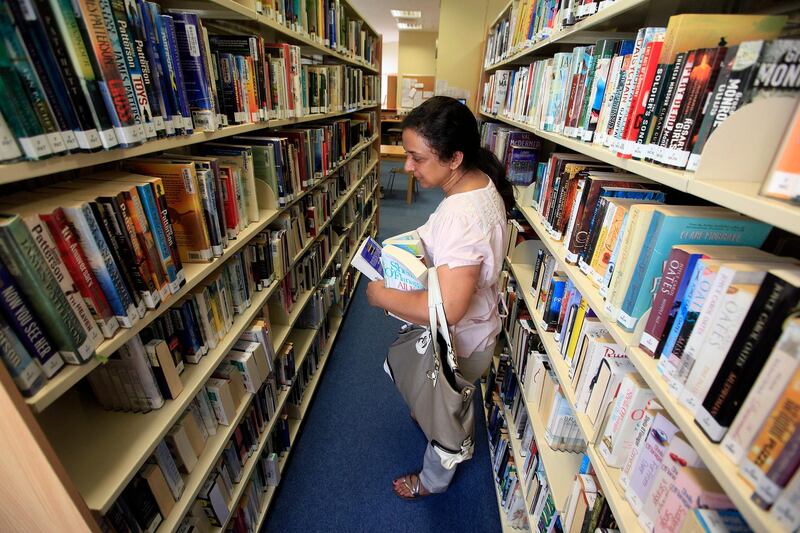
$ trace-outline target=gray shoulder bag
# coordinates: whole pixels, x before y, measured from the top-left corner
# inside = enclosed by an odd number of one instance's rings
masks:
[[[436,268],[429,268],[427,277],[430,327],[423,327],[414,325],[404,328],[389,349],[384,368],[409,406],[421,428],[441,459],[444,467],[450,469],[459,463],[472,457],[474,430],[474,385],[462,377],[458,370],[457,358],[450,335],[443,305]],[[436,342],[430,342],[434,331]]]

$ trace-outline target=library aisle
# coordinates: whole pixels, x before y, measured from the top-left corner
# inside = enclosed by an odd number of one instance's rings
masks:
[[[500,531],[500,524],[488,455],[484,417],[476,416],[476,450],[473,459],[460,467],[453,484],[446,493],[411,502],[401,500],[392,492],[391,481],[396,477],[419,469],[426,444],[424,436],[411,421],[404,403],[381,367],[389,344],[394,340],[398,321],[367,305],[365,290],[367,281],[361,280],[309,413],[307,422],[297,441],[265,526],[265,532],[360,531]],[[423,224],[441,199],[441,192],[421,190],[413,205],[404,204],[404,190],[396,188],[381,201],[380,240]],[[389,167],[383,169],[382,182],[387,184]]]

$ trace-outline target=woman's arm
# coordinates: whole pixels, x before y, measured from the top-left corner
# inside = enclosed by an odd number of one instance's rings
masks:
[[[481,265],[463,266],[452,269],[445,265],[437,268],[441,292],[448,323],[455,326],[464,316],[469,308],[472,297],[476,290],[480,272]],[[368,285],[367,295],[370,305],[384,309],[405,320],[415,324],[424,325],[429,323],[428,302],[428,291],[404,291],[386,288],[383,281],[373,281]]]

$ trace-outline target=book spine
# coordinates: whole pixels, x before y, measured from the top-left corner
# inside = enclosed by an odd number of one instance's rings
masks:
[[[0,355],[6,368],[23,396],[30,397],[36,394],[45,383],[45,378],[41,370],[35,363],[25,348],[5,321],[0,315]]]
[[[154,234],[150,228],[141,203],[138,192],[135,186],[120,192],[116,199],[126,227],[131,234],[131,240],[138,240],[140,246],[146,254],[147,261],[154,276],[154,282],[157,288],[161,300],[165,301],[170,292],[166,271],[161,262],[156,246]]]
[[[127,328],[132,327],[138,319],[138,315],[133,300],[128,292],[92,212],[87,203],[82,203],[80,207],[64,207],[63,211],[75,230],[81,246],[96,277],[120,325]]]
[[[172,12],[174,22],[175,40],[180,58],[181,69],[184,79],[184,85],[188,103],[193,119],[194,127],[201,131],[216,131],[216,116],[213,104],[213,99],[209,89],[209,77],[202,58],[201,41],[201,29],[198,15],[181,12]]]
[[[4,266],[0,263],[0,309],[16,335],[16,339],[21,342],[24,351],[19,357],[27,354],[33,356],[46,377],[51,378],[65,365],[62,358],[49,341],[42,327],[24,298],[16,283]],[[11,358],[13,352],[9,352]]]
[[[0,7],[0,33],[6,45],[3,54],[18,76],[24,87],[22,94],[10,94],[12,102],[26,99],[30,106],[31,114],[38,123],[49,147],[49,151],[44,154],[55,153],[63,153],[68,150],[62,135],[51,105],[48,101],[45,90],[32,63],[35,58],[30,57],[25,48],[20,31],[15,27],[9,5],[5,4]]]
[[[164,46],[165,52],[169,57],[169,63],[171,72],[174,79],[174,83],[178,105],[182,119],[184,131],[188,134],[192,133],[194,127],[184,80],[183,69],[178,48],[175,30],[175,25],[173,17],[169,15],[160,15],[161,40]]]
[[[119,323],[113,313],[107,300],[92,271],[69,222],[60,208],[49,214],[41,214],[40,218],[46,223],[57,246],[62,259],[78,288],[93,317],[104,337],[109,338],[115,334],[119,327]]]
[[[82,96],[76,96],[77,100],[82,100],[95,125],[103,147],[107,149],[117,146],[118,142],[113,123],[119,123],[114,104],[104,97],[100,86],[101,82],[94,72],[100,72],[98,59],[87,52],[79,20],[82,14],[67,0],[47,0],[49,10],[44,4],[44,0],[37,0],[46,27],[51,35],[51,44],[58,54],[66,53],[69,63],[64,63],[62,67],[67,77],[74,76]],[[79,107],[78,112],[79,116],[84,113]],[[55,35],[56,27],[60,35]]]
[[[54,341],[65,361],[79,365],[95,351],[85,331],[70,307],[65,296],[30,234],[19,216],[0,227],[0,257],[13,277],[17,282],[39,318],[44,324],[49,337]]]
[[[120,144],[124,146],[139,144],[145,140],[144,128],[138,119],[138,106],[134,106],[135,100],[128,97],[128,90],[118,65],[117,48],[112,40],[112,36],[107,25],[106,11],[101,4],[101,0],[78,0],[83,28],[97,62],[98,71],[102,80],[99,85],[107,108],[114,107],[114,114],[109,113],[114,126],[116,137]],[[111,28],[113,31],[113,19]]]
[[[49,231],[44,223],[39,217],[34,215],[23,219],[33,239],[64,294],[72,310],[82,327],[93,350],[102,342],[103,336],[86,304],[82,298],[68,270],[62,261],[60,255]]]
[[[89,106],[81,89],[79,81],[71,66],[67,51],[61,41],[58,27],[45,0],[37,0],[38,7],[29,0],[18,3],[19,8],[12,7],[13,11],[22,13],[28,31],[23,33],[29,41],[34,41],[39,50],[38,54],[50,63],[51,81],[56,91],[58,105],[66,108],[61,110],[71,124],[72,131],[64,135],[66,141],[72,137],[76,145],[71,149],[94,150],[103,146],[95,124],[93,111]],[[64,91],[58,91],[59,86]]]
[[[797,413],[800,409],[800,372],[796,372],[771,415],[766,421],[759,436],[755,440],[748,456],[749,462],[743,466],[742,471],[747,478],[752,472],[756,474],[756,489],[752,499],[761,509],[769,509],[778,498],[800,465],[800,418]]]
[[[129,237],[125,224],[116,208],[116,203],[113,198],[105,197],[96,198],[96,203],[98,207],[96,214],[106,231],[107,239],[112,251],[116,250],[118,265],[123,274],[127,273],[130,281],[129,285],[141,298],[148,309],[154,309],[160,302],[160,297],[141,254],[137,254]]]
[[[655,357],[660,340],[664,332],[669,315],[675,301],[684,277],[690,274],[687,270],[691,255],[679,248],[673,248],[664,265],[659,286],[652,304],[652,308],[640,340],[639,346],[648,354]]]
[[[152,188],[148,182],[137,186],[138,198],[143,214],[146,219],[154,240],[161,264],[167,275],[170,285],[170,292],[175,293],[179,289],[180,285],[177,280],[177,274],[161,220],[161,216],[160,209],[156,206]]]
[[[159,5],[145,0],[137,0],[141,13],[146,39],[147,52],[151,62],[151,70],[156,73],[159,81],[163,100],[163,111],[165,118],[165,125],[168,134],[179,134],[184,132],[183,118],[180,114],[175,79],[167,48],[162,39],[162,28]]]
[[[163,103],[158,73],[153,66],[148,54],[146,40],[144,23],[136,0],[121,0],[121,11],[118,17],[124,17],[127,27],[135,62],[138,67],[143,92],[139,88],[139,104],[144,109],[149,109],[153,127],[158,137],[163,137],[167,134]],[[142,97],[142,93],[147,99],[146,105]],[[115,16],[118,9],[115,3]]]
[[[788,309],[797,302],[798,290],[776,276],[768,274],[744,322],[751,326],[742,328],[737,335],[696,417],[696,422],[713,442],[720,442],[737,413],[765,361],[761,354],[769,353],[777,339],[782,320],[788,313]]]
[[[109,199],[111,207],[116,216],[122,235],[130,249],[136,266],[147,285],[147,289],[153,294],[152,298],[157,301],[161,300],[161,290],[163,286],[163,276],[159,265],[151,257],[144,238],[140,239],[136,229],[136,223],[130,213],[124,193],[120,193],[114,197]]]
[[[139,336],[135,336],[119,350],[122,359],[131,365],[143,390],[145,400],[149,409],[157,409],[164,405],[164,399],[159,388],[155,375],[151,366],[144,347]]]
[[[161,469],[163,473],[173,497],[178,502],[184,490],[185,485],[174,459],[170,453],[169,449],[165,441],[161,440],[154,450],[153,455],[158,465]]]
[[[722,442],[721,447],[724,454],[733,460],[734,464],[739,464],[755,439],[763,422],[769,419],[776,404],[784,392],[798,367],[800,355],[793,347],[800,338],[800,327],[797,321],[793,321],[786,328],[753,386],[751,391]],[[742,469],[747,477],[746,468]],[[757,478],[751,476],[751,481]]]

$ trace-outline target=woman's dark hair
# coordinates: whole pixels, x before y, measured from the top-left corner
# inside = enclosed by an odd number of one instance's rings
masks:
[[[489,176],[502,198],[507,211],[514,206],[513,188],[506,178],[506,171],[495,155],[480,144],[481,140],[476,119],[468,107],[454,98],[436,95],[412,110],[403,120],[402,129],[410,128],[423,137],[428,145],[441,160],[450,160],[458,150],[463,153],[462,167],[466,170],[478,169]]]

